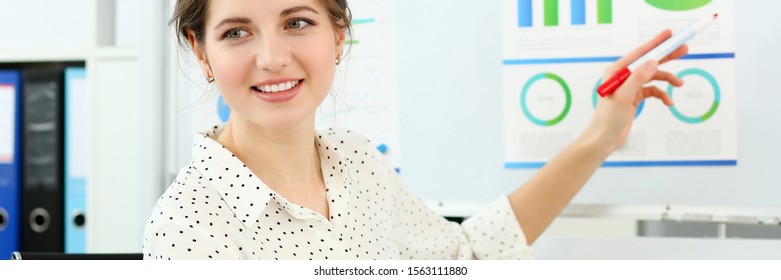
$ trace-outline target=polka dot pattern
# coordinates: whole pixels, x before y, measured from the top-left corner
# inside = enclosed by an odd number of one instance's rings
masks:
[[[145,259],[417,259],[516,259],[531,258],[531,252],[506,197],[502,197],[487,209],[471,217],[460,224],[448,221],[431,210],[404,187],[394,169],[365,137],[346,129],[334,129],[316,132],[316,139],[330,212],[327,218],[316,212],[291,202],[269,188],[227,149],[215,140],[225,126],[215,126],[213,130],[195,135],[191,164],[182,169],[176,179],[157,202],[145,229],[142,248]]]

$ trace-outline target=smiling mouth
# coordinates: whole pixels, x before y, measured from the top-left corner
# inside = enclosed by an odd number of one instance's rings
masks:
[[[296,81],[290,81],[277,84],[270,85],[256,86],[250,87],[254,90],[258,91],[262,93],[272,93],[283,92],[289,90],[293,88],[303,81],[304,80],[298,80]]]

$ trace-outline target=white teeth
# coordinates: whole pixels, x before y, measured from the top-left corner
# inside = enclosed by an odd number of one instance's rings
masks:
[[[273,93],[288,90],[296,86],[299,82],[300,81],[290,81],[288,82],[284,82],[279,84],[271,85],[266,85],[255,87],[263,92],[269,93]]]

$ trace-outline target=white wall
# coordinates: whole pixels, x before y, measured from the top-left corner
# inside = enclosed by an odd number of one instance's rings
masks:
[[[87,23],[87,0],[27,0],[23,1],[15,0],[0,0],[0,18],[4,24],[0,24],[0,49],[38,49],[61,48],[69,49],[86,48],[88,33]]]

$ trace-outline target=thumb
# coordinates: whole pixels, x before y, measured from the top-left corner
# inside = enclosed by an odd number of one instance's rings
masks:
[[[619,91],[623,92],[627,92],[633,96],[638,91],[647,83],[651,81],[657,72],[658,64],[657,60],[649,60],[636,69],[619,89]]]

